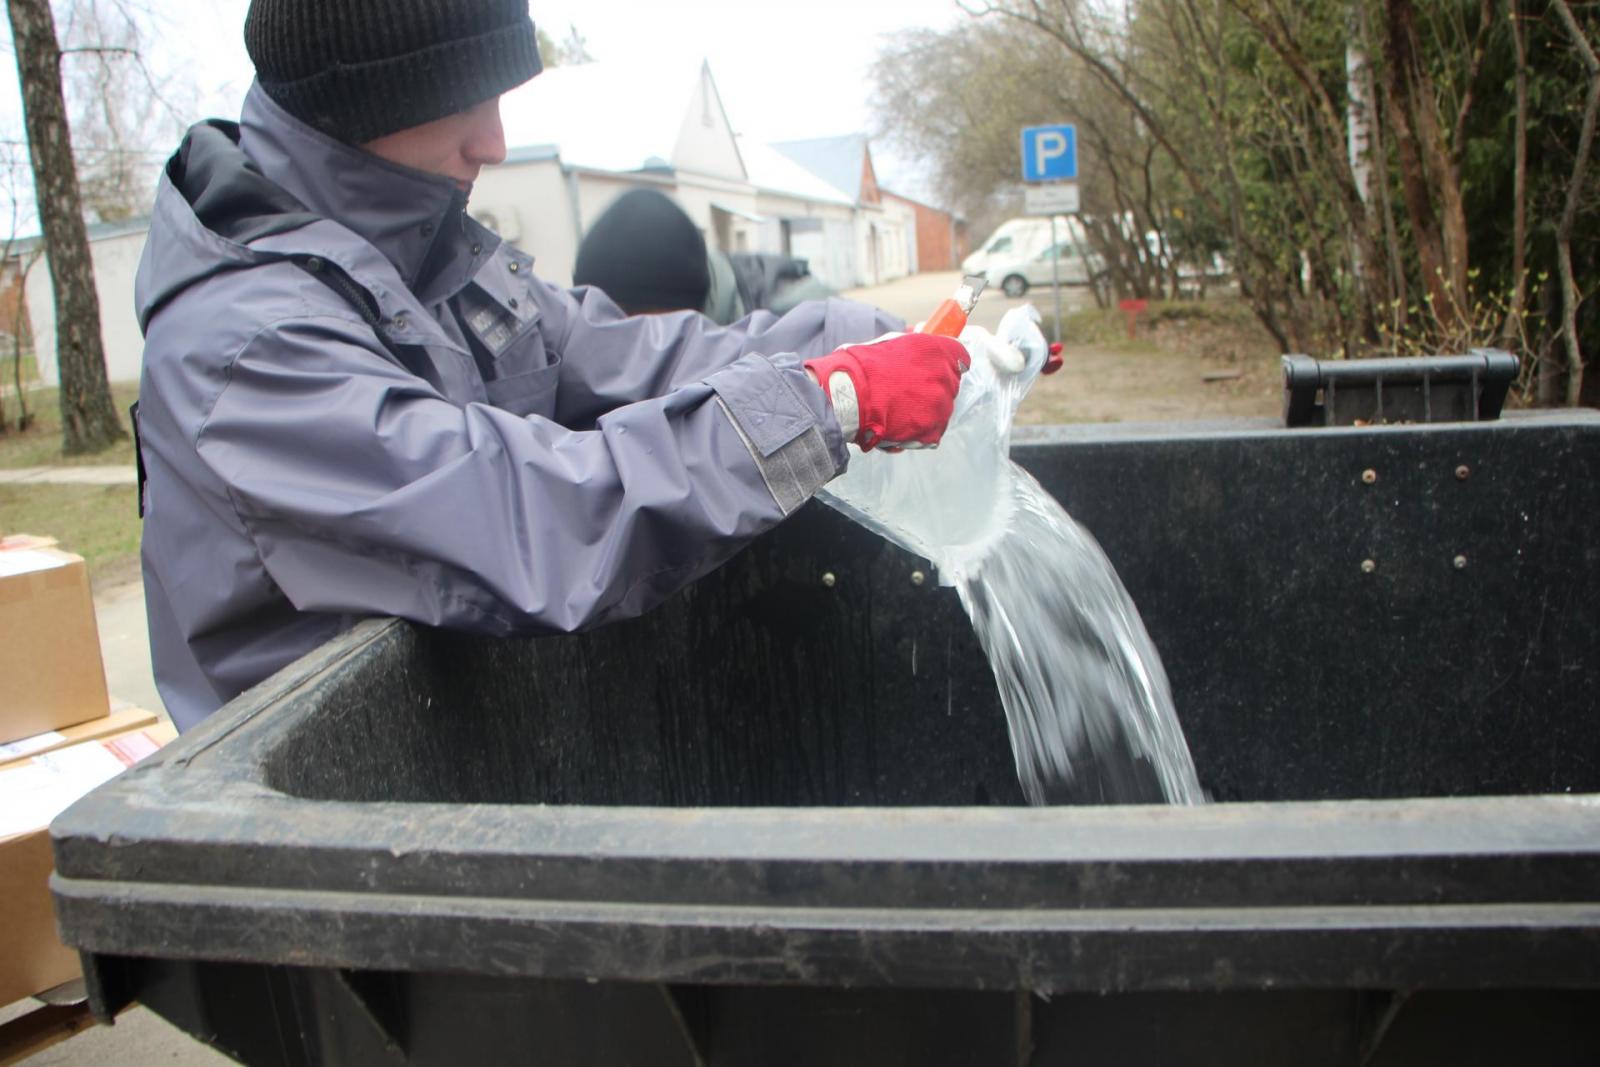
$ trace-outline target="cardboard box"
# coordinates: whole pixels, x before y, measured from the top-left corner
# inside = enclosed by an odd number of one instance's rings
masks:
[[[0,551],[0,684],[0,743],[9,742],[106,716],[110,707],[86,565],[80,557],[46,546]]]
[[[169,723],[160,724],[74,745],[0,767],[0,1007],[79,977],[78,955],[58,941],[48,883],[54,864],[47,824],[62,810],[99,785],[177,736]]]
[[[0,537],[0,551],[24,549],[55,547],[59,542],[53,537],[28,534],[7,534]]]
[[[0,1006],[8,1005],[77,978],[81,972],[76,952],[63,946],[57,938],[47,880],[54,866],[48,831],[40,831],[0,841]]]
[[[48,753],[69,745],[155,725],[161,719],[157,713],[134,707],[123,707],[102,718],[12,742],[0,743],[0,768],[31,757]]]

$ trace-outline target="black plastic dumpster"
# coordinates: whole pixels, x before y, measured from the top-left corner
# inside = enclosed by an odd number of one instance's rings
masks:
[[[951,591],[916,577],[927,566],[818,504],[649,617],[578,637],[489,642],[382,621],[366,624],[284,672],[56,821],[56,898],[64,938],[82,948],[99,1012],[137,1000],[248,1064],[1593,1064],[1600,1061],[1600,415],[1517,416],[1491,424],[1285,431],[1263,423],[1052,430],[1016,454],[1104,542],[1162,651],[1202,782],[1217,803],[1202,807],[1023,808],[987,664]]]

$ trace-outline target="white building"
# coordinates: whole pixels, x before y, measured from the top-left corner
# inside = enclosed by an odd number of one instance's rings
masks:
[[[506,163],[483,172],[473,192],[471,213],[532,255],[541,278],[569,285],[580,237],[620,194],[637,186],[659,187],[679,203],[712,245],[728,251],[753,250],[761,220],[740,153],[708,67],[704,62],[651,75],[599,62],[552,69],[503,96],[501,108],[509,150]]]
[[[783,154],[734,134],[708,63],[647,70],[597,62],[547,71],[503,97],[501,109],[509,148],[506,164],[485,171],[474,190],[472,214],[533,255],[542,278],[568,285],[580,238],[618,195],[630,188],[651,185],[677,200],[713,247],[728,252],[784,253],[808,259],[812,272],[826,284],[841,289],[904,275],[915,258],[904,253],[905,226],[885,221],[895,213],[875,201],[866,209],[874,218],[862,225],[858,190],[843,191]],[[875,252],[874,240],[894,250]]]
[[[873,286],[914,273],[917,261],[915,211],[909,205],[882,197],[871,157],[869,140],[865,135],[855,134],[836,137],[779,143],[771,147],[845,196],[853,207],[855,271],[855,286]]]
[[[849,197],[771,147],[740,136],[738,141],[751,183],[755,186],[757,213],[765,220],[760,229],[756,251],[779,253],[805,259],[813,275],[836,290],[855,287],[860,276],[855,242],[856,208]]]
[[[914,213],[880,197],[865,136],[799,143],[817,146],[808,156],[794,145],[769,147],[734,134],[708,64],[704,61],[650,70],[596,63],[550,69],[504,96],[501,109],[509,148],[506,163],[484,170],[474,188],[469,211],[536,259],[537,273],[554,284],[569,285],[581,236],[618,196],[632,187],[654,186],[675,198],[715,249],[792,255],[806,259],[813,274],[835,290],[877,284],[912,273],[917,261]],[[89,229],[109,376],[112,381],[137,380],[141,369],[142,341],[134,309],[134,280],[149,220]],[[26,298],[42,379],[56,383],[54,309],[47,264],[40,261],[28,275]]]
[[[138,380],[142,363],[143,339],[135,313],[134,280],[148,230],[148,218],[119,223],[100,224],[89,227],[90,250],[100,310],[101,331],[109,381]],[[37,253],[26,279],[25,296],[40,379],[46,385],[59,385],[56,320],[48,257],[34,251],[42,247],[42,238],[14,246],[13,255],[24,261]]]

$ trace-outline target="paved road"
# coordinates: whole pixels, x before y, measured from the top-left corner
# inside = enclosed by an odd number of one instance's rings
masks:
[[[145,1067],[158,1064],[164,1067],[222,1067],[235,1064],[233,1060],[205,1046],[143,1007],[135,1007],[122,1014],[113,1027],[92,1027],[65,1041],[20,1062],[28,1067]],[[0,1020],[9,1017],[4,1010],[0,1010]]]
[[[156,686],[150,661],[147,621],[141,582],[135,581],[96,591],[95,607],[108,688],[113,698],[150,710],[164,711]]]
[[[144,1008],[128,1011],[113,1028],[93,1028],[24,1062],[30,1067],[122,1067],[157,1063],[177,1067],[212,1067],[233,1062],[196,1042]],[[96,609],[108,681],[113,697],[158,711],[161,707],[150,666],[142,585],[137,581],[96,591]],[[880,307],[910,322],[918,321],[954,292],[960,280],[959,271],[915,276],[876,288],[850,291],[846,296]],[[68,484],[131,484],[135,476],[131,468],[80,467],[0,471],[0,482]],[[1027,301],[1010,301],[994,290],[983,296],[972,322],[993,330],[1006,310]],[[1083,291],[1063,290],[1063,307],[1083,306],[1090,298]],[[1044,313],[1051,312],[1049,291],[1029,294]]]
[[[953,295],[961,280],[960,271],[918,274],[878,287],[846,291],[843,296],[877,306],[911,323],[920,321],[933,311],[941,301]],[[1018,300],[1007,299],[998,289],[990,288],[984,293],[971,319],[972,324],[994,330],[1007,310],[1032,302],[1047,318],[1053,314],[1053,295],[1049,288],[1033,290]],[[1062,287],[1062,312],[1093,306],[1093,297],[1086,288]]]
[[[0,484],[123,485],[133,485],[137,482],[136,469],[132,466],[83,466],[79,467],[37,467],[0,469]]]

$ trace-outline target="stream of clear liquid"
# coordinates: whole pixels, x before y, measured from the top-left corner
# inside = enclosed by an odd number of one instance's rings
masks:
[[[1098,543],[1030,475],[1008,459],[1012,418],[1047,355],[1030,306],[1007,314],[996,334],[1025,353],[1027,370],[1005,376],[980,357],[965,377],[954,417],[939,449],[890,455],[875,452],[853,455],[848,472],[828,486],[829,501],[908,550],[932,560],[944,584],[955,586],[997,680],[1022,789],[1030,803],[1202,803],[1204,798],[1176,714],[1164,669],[1132,601]]]

